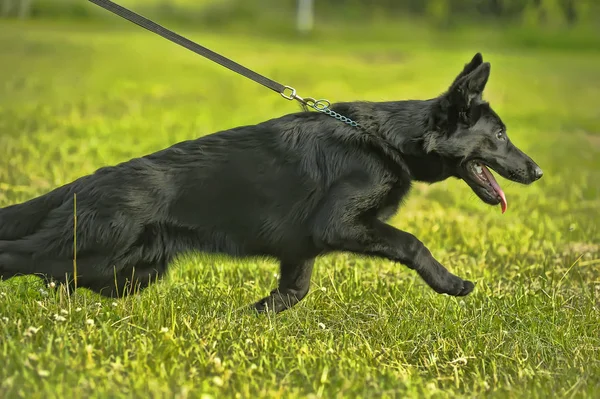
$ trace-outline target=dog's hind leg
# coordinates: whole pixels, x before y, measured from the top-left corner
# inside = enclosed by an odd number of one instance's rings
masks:
[[[68,284],[73,292],[74,287],[74,264],[73,260],[68,258],[62,259],[40,258],[30,253],[6,252],[0,254],[0,276],[5,280],[14,277],[28,275],[34,275],[43,278],[47,283],[54,282],[61,284]],[[79,270],[78,274],[80,277],[82,272],[89,277],[89,273],[94,270],[94,266],[101,264],[104,259],[99,256],[85,256],[77,259]]]
[[[87,288],[106,297],[110,297],[114,298],[123,297],[139,293],[147,287],[161,279],[167,270],[168,262],[163,261],[154,263],[146,262],[140,262],[133,267],[124,267],[114,271],[111,275],[106,274],[102,278],[98,277],[90,278],[82,278],[79,286]]]
[[[0,252],[0,279],[7,280],[15,276],[33,274],[34,269],[31,261],[31,257],[20,254],[6,253]]]
[[[271,291],[270,295],[257,302],[253,307],[260,312],[272,311],[278,313],[290,308],[303,299],[309,291],[310,281],[315,260],[311,259],[303,261],[282,261],[280,265],[280,276],[278,288]]]
[[[0,276],[5,280],[12,277],[30,275],[35,275],[49,279],[54,279],[60,281],[65,280],[65,275],[72,275],[73,269],[73,261],[68,259],[64,260],[52,259],[40,259],[30,253],[8,252],[0,253]]]

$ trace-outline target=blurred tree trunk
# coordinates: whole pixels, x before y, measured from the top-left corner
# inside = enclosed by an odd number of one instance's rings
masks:
[[[305,33],[310,31],[313,29],[314,21],[314,5],[313,0],[298,0],[297,19],[297,27],[300,32]]]
[[[8,17],[10,12],[12,8],[12,0],[0,0],[2,6],[0,10],[0,16],[4,17]]]
[[[17,16],[22,19],[29,18],[31,11],[32,0],[0,0],[1,7],[0,8],[0,16],[5,17]]]
[[[19,18],[24,19],[29,17],[30,15],[31,10],[32,0],[20,0],[19,14]]]
[[[566,15],[569,25],[574,25],[577,23],[578,17],[575,2],[575,0],[566,0]]]

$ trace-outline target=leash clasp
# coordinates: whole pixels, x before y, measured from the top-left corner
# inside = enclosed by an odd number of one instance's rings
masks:
[[[329,108],[331,104],[329,100],[323,99],[316,100],[313,98],[305,98],[303,102],[307,105],[316,110],[322,112],[328,109],[330,109]]]
[[[297,91],[292,87],[288,86],[284,86],[284,90],[280,93],[282,97],[288,100],[298,100],[303,106],[306,111],[308,106],[309,107],[319,112],[323,113],[354,127],[360,127],[360,125],[356,122],[351,119],[339,114],[336,112],[330,109],[331,103],[329,100],[323,99],[315,99],[311,97],[303,98],[297,95]]]
[[[288,86],[284,86],[284,90],[281,92],[280,93],[282,97],[288,100],[292,100],[296,99],[303,100],[299,97],[297,97],[296,93],[297,93],[295,88]],[[285,94],[288,92],[289,90],[289,94]]]
[[[330,101],[325,99],[321,99],[317,100],[311,97],[303,98],[297,95],[296,89],[290,86],[284,86],[284,90],[280,93],[282,97],[288,100],[297,100],[303,104],[308,106],[318,111],[324,111],[328,109],[331,105]]]

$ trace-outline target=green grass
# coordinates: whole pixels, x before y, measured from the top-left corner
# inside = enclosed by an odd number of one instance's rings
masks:
[[[53,291],[34,278],[19,278],[0,283],[0,397],[50,398],[55,397],[281,397],[499,397],[596,397],[600,389],[600,154],[600,54],[590,51],[539,49],[487,44],[472,47],[446,33],[444,47],[410,34],[395,42],[316,40],[283,41],[248,36],[187,32],[193,38],[264,74],[296,87],[301,95],[341,100],[382,100],[432,97],[443,91],[473,54],[480,49],[493,68],[486,95],[507,125],[512,140],[535,159],[545,171],[544,178],[528,188],[502,180],[510,205],[506,215],[480,202],[462,181],[449,181],[431,186],[418,184],[392,223],[418,236],[451,271],[478,282],[472,295],[459,299],[435,294],[409,269],[389,262],[341,254],[318,259],[309,296],[294,308],[275,317],[256,316],[244,308],[276,286],[276,263],[195,256],[179,260],[165,280],[136,297],[113,301],[82,290],[69,298],[63,290]],[[266,89],[139,29],[110,31],[88,25],[61,25],[49,22],[25,24],[3,22],[0,38],[0,207],[23,201],[97,169],[157,150],[176,142],[234,126],[250,124],[299,109]]]

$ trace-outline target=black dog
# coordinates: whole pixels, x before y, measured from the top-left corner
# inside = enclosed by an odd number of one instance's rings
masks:
[[[468,295],[475,285],[448,272],[418,239],[383,222],[395,213],[413,180],[433,183],[451,177],[462,178],[485,203],[506,207],[505,197],[486,165],[512,181],[528,184],[542,177],[542,170],[508,140],[504,123],[481,97],[491,70],[479,53],[465,67],[445,94],[430,100],[371,103],[357,102],[335,104],[332,109],[358,122],[362,128],[352,127],[321,113],[299,112],[255,125],[235,128],[177,144],[164,150],[111,167],[107,167],[25,203],[0,209],[0,275],[7,279],[18,274],[37,274],[69,284],[73,283],[74,197],[76,193],[77,225],[77,284],[105,295],[125,295],[135,287],[142,289],[165,273],[174,256],[189,251],[222,253],[237,257],[266,256],[280,260],[280,286],[255,305],[258,310],[270,309],[279,312],[294,305],[307,294],[315,257],[337,250],[386,258],[413,268],[434,291],[456,296]]]

